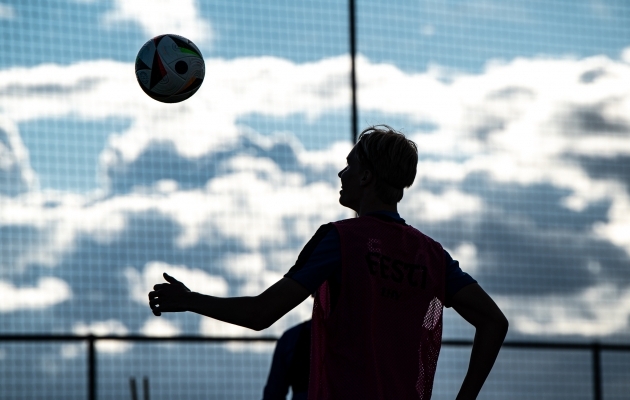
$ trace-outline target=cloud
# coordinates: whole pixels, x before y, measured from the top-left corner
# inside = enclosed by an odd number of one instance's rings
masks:
[[[479,263],[477,255],[477,250],[476,246],[472,243],[468,242],[463,242],[456,247],[452,250],[447,250],[453,259],[458,261],[461,265],[465,266],[466,272],[474,276],[479,266]]]
[[[478,174],[486,174],[497,183],[531,186],[548,184],[568,192],[559,202],[566,208],[578,212],[602,201],[611,201],[614,205],[608,218],[620,227],[630,228],[619,213],[611,214],[615,209],[624,208],[627,183],[613,177],[595,178],[582,161],[587,157],[601,167],[609,164],[612,170],[618,159],[630,153],[628,142],[630,95],[627,85],[621,84],[630,78],[630,67],[602,56],[579,60],[569,59],[517,59],[509,63],[489,65],[482,75],[452,76],[446,84],[429,74],[407,75],[389,65],[365,65],[365,59],[358,64],[362,72],[360,76],[361,103],[368,113],[372,110],[406,115],[410,118],[431,123],[438,127],[433,133],[409,135],[420,144],[421,157],[417,180],[423,184],[459,185],[468,177]],[[625,241],[616,228],[607,230],[609,240],[620,243]],[[630,246],[623,246],[630,254]]]
[[[127,327],[121,322],[114,319],[98,321],[90,323],[79,322],[74,325],[73,333],[77,335],[87,335],[91,334],[96,336],[117,335],[124,335],[128,333]],[[108,353],[123,353],[129,350],[133,345],[129,342],[114,340],[100,340],[96,342],[96,347],[99,352]],[[67,347],[62,349],[62,354],[69,358],[74,354]]]
[[[153,290],[154,285],[160,283],[165,283],[163,273],[165,272],[182,282],[192,291],[209,294],[216,296],[226,296],[228,292],[228,285],[223,277],[213,276],[200,269],[190,269],[183,266],[172,265],[162,262],[156,262],[147,263],[142,274],[132,268],[126,268],[125,273],[129,286],[130,293],[133,300],[148,307],[148,293]]]
[[[482,211],[483,201],[481,198],[451,189],[439,194],[426,190],[422,190],[419,185],[415,185],[413,189],[409,190],[406,194],[409,198],[413,198],[413,202],[406,202],[401,205],[401,212],[406,215],[414,215],[417,220],[429,222],[435,222],[452,220],[467,215],[475,215]]]
[[[186,284],[208,280],[199,291],[225,295],[255,295],[282,277],[320,224],[352,216],[338,204],[338,172],[351,144],[333,143],[319,151],[307,151],[290,134],[265,137],[236,121],[251,113],[281,117],[302,115],[306,121],[348,108],[347,56],[301,64],[270,57],[206,61],[214,72],[194,97],[177,105],[164,105],[147,98],[137,87],[130,64],[99,60],[66,66],[45,65],[0,71],[0,108],[14,123],[73,115],[83,119],[130,118],[129,128],[109,138],[99,160],[106,185],[96,194],[41,192],[32,184],[14,195],[3,197],[0,209],[0,240],[29,236],[2,259],[4,274],[16,265],[25,268],[55,267],[68,283],[89,271],[99,285],[77,281],[73,298],[84,321],[120,320],[129,331],[144,331],[147,326],[146,292],[161,279],[162,268],[174,269]],[[435,130],[405,132],[419,144],[420,154],[417,182],[406,194],[400,208],[408,222],[441,241],[484,286],[511,305],[509,317],[522,322],[518,329],[526,333],[546,328],[561,335],[564,330],[538,316],[535,299],[570,298],[614,285],[622,298],[630,283],[626,273],[629,260],[628,177],[620,172],[619,162],[629,157],[630,65],[606,57],[517,59],[506,63],[490,63],[481,74],[471,75],[446,72],[436,68],[415,75],[358,57],[360,104],[362,115],[397,115],[415,123],[435,126]],[[182,332],[225,335],[246,334],[242,329],[211,320],[173,316],[169,321]],[[558,319],[581,326],[587,321],[574,312],[575,302],[559,302]],[[269,330],[275,333],[310,316],[308,302]],[[620,331],[615,327],[598,331],[576,328],[581,335],[597,335]],[[600,297],[591,295],[582,306],[600,310]],[[100,291],[120,294],[115,298],[98,295]]]
[[[32,189],[36,182],[36,178],[29,164],[28,153],[20,138],[17,127],[8,119],[0,116],[0,196],[14,196]]]
[[[0,281],[0,312],[4,313],[36,309],[45,309],[72,299],[72,292],[70,286],[63,280],[53,277],[41,277],[35,287],[16,287],[11,283],[4,281]]]
[[[203,85],[192,99],[176,104],[162,104],[147,97],[137,85],[132,64],[101,60],[81,62],[67,66],[45,64],[31,68],[18,67],[0,71],[0,107],[15,123],[48,118],[59,118],[71,116],[87,120],[120,117],[133,121],[129,129],[119,135],[110,136],[102,161],[105,165],[115,164],[122,160],[127,163],[136,159],[141,152],[157,144],[172,145],[178,154],[184,156],[194,163],[195,158],[233,144],[237,140],[242,129],[236,123],[239,117],[254,113],[283,117],[295,114],[304,114],[311,119],[328,112],[346,110],[350,96],[347,84],[349,72],[348,58],[344,56],[303,64],[295,64],[286,60],[270,57],[252,59],[246,58],[232,60],[206,59],[206,68],[214,72],[206,76]]]
[[[508,313],[512,312],[515,316],[511,318],[511,323],[520,333],[545,336],[560,335],[607,336],[626,332],[630,315],[630,288],[622,288],[609,284],[590,287],[572,296],[561,296],[553,295],[537,297],[527,296],[501,297],[497,299],[498,304]],[[520,305],[524,303],[529,304],[526,308]]]
[[[181,333],[180,329],[173,323],[163,318],[155,318],[155,317],[147,320],[140,332],[146,336],[176,336]]]
[[[13,20],[15,19],[17,15],[13,6],[6,4],[0,4],[0,20]]]
[[[113,9],[103,15],[102,20],[106,27],[111,27],[121,23],[130,22],[138,24],[149,38],[162,34],[172,33],[186,37],[196,43],[211,43],[213,35],[210,23],[201,17],[198,2],[194,0],[155,0],[133,1],[115,0]]]

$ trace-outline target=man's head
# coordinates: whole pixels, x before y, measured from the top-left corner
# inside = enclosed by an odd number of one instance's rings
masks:
[[[342,190],[339,203],[356,210],[366,188],[372,186],[373,192],[380,201],[385,204],[394,205],[402,199],[404,188],[411,186],[415,178],[418,160],[417,148],[415,143],[387,125],[376,125],[366,129],[360,134],[357,143],[347,157],[348,165],[338,174],[342,182]]]

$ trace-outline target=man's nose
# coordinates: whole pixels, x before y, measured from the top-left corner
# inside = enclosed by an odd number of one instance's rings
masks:
[[[338,177],[341,178],[342,173],[346,170],[347,167],[338,172]]]

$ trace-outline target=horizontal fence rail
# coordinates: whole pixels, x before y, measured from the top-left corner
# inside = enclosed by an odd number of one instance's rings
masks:
[[[196,343],[263,342],[275,342],[280,338],[269,336],[252,337],[202,336],[193,335],[171,336],[116,335],[98,335],[44,334],[0,334],[0,342],[55,342],[72,341],[87,342],[88,400],[97,400],[96,363],[96,342],[108,340],[139,342],[192,342]],[[588,343],[578,342],[511,341],[503,342],[503,348],[557,350],[575,350],[590,351],[592,355],[593,400],[603,400],[601,372],[601,351],[630,352],[630,344],[610,344],[595,342]],[[454,340],[444,339],[441,345],[458,347],[465,346],[472,346],[473,342],[469,340]]]

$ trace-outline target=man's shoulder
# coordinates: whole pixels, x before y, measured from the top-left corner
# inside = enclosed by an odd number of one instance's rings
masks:
[[[408,225],[408,226],[413,232],[431,242],[439,245],[440,243],[414,226]]]
[[[347,218],[349,219],[344,219],[331,222],[327,223],[329,224],[322,225],[322,227],[326,225],[331,225],[329,226],[333,227],[337,225],[342,225],[351,224],[358,220],[360,218]]]

